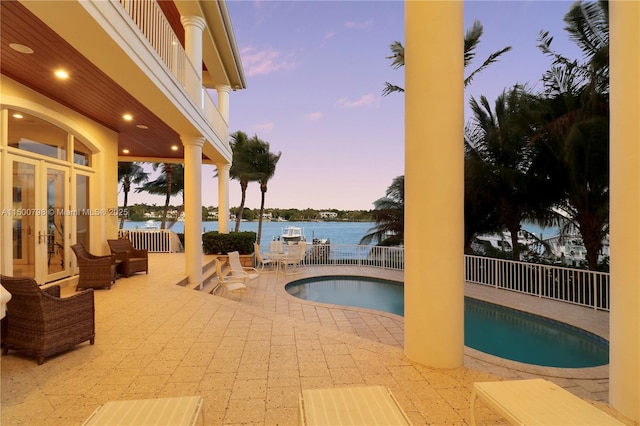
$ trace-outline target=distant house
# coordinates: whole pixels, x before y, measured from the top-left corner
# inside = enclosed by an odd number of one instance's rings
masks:
[[[333,219],[337,218],[338,214],[335,212],[327,211],[323,211],[325,212],[320,212],[320,218],[325,219]]]

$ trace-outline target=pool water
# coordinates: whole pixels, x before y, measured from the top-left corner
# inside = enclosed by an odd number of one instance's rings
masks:
[[[517,310],[470,298],[465,298],[465,346],[503,358],[530,364],[566,368],[590,367],[608,364],[608,342],[598,336],[567,324]],[[379,310],[399,315],[404,315],[404,295],[402,283],[375,278],[344,276],[308,278],[288,283],[285,290],[294,296],[311,301]]]

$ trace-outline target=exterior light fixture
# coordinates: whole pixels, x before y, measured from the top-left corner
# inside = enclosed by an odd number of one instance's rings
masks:
[[[23,115],[19,113],[17,113],[17,112],[12,115],[12,116],[17,119],[22,119],[23,117]]]
[[[178,149],[179,149],[177,145],[172,145],[171,148],[172,151],[178,151]]]
[[[145,130],[148,129],[148,126],[141,124],[139,124],[135,126],[137,127],[137,128]]]
[[[129,154],[130,150],[129,152],[129,149],[126,149],[126,148],[121,151],[125,154]]]
[[[133,116],[130,114],[128,113],[123,115],[123,119],[126,121],[131,121],[133,120]]]

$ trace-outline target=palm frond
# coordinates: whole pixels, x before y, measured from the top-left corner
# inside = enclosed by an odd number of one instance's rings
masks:
[[[479,43],[481,37],[483,33],[483,27],[479,20],[475,20],[471,27],[466,31],[464,38],[464,67],[468,66],[472,61],[475,56],[475,50]]]
[[[510,45],[498,51],[494,52],[486,59],[482,65],[471,73],[464,81],[464,87],[468,86],[476,75],[477,74],[482,71],[486,68],[493,63],[497,62],[498,58],[505,53],[511,50],[512,48]]]
[[[401,42],[395,40],[390,46],[390,50],[392,51],[392,55],[387,57],[387,59],[392,59],[392,68],[397,69],[404,66],[404,48]]]
[[[390,93],[399,92],[404,92],[404,89],[396,85],[386,82],[385,85],[384,89],[382,91],[382,96],[386,96],[390,94]]]

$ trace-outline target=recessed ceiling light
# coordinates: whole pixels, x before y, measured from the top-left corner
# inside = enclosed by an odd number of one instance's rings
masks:
[[[29,47],[28,46],[17,43],[13,43],[9,44],[9,47],[18,52],[27,54],[31,54],[35,51]]]
[[[126,149],[126,148],[121,151],[125,154],[129,154],[130,150],[129,152],[129,149]]]
[[[12,115],[14,118],[21,119],[23,118],[23,115],[19,113],[15,113]]]
[[[61,79],[65,79],[69,78],[69,76],[68,72],[62,69],[61,69],[54,71],[54,75],[58,78]]]
[[[131,121],[133,120],[133,116],[132,115],[127,113],[123,115],[123,119],[126,121]]]
[[[148,126],[141,124],[136,125],[137,128],[146,130],[147,128],[148,130]]]
[[[172,144],[171,149],[174,151],[178,151],[179,148],[177,147],[179,146],[173,145]]]

